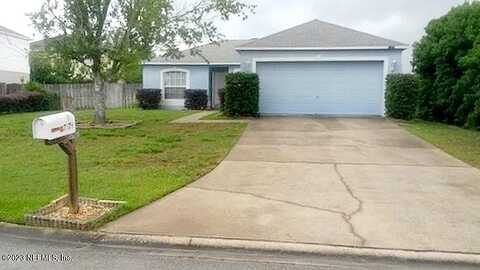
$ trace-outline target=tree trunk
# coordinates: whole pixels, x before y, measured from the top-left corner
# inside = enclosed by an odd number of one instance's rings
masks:
[[[104,125],[106,122],[106,95],[105,91],[104,82],[101,77],[100,74],[95,74],[94,77],[94,81],[95,103],[95,113],[94,122],[97,124]]]

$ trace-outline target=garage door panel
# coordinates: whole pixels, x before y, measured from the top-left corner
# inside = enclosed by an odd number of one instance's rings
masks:
[[[266,114],[342,114],[381,115],[383,106],[383,62],[316,62],[314,63],[257,63],[257,72],[260,78],[260,112]]]

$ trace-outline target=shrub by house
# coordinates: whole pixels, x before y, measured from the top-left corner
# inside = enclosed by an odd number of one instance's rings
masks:
[[[208,104],[208,99],[207,90],[201,89],[190,89],[185,91],[185,108],[192,110],[203,110],[207,108]]]
[[[413,74],[390,74],[387,76],[386,87],[386,112],[389,117],[408,120],[413,118],[415,114],[417,98],[418,96],[418,85],[416,76]]]
[[[426,34],[415,46],[413,63],[415,71],[419,76],[419,83],[420,87],[418,100],[417,117],[424,119],[477,128],[480,126],[480,21],[480,1],[471,1],[454,8],[446,15],[430,22],[426,29]]]
[[[145,110],[153,109],[157,109],[159,108],[162,95],[161,94],[161,89],[138,89],[137,92],[136,97],[138,101],[139,105],[139,107]]]
[[[244,73],[238,72],[236,73],[231,73],[226,75],[226,83],[224,95],[224,106],[223,110],[225,114],[232,116],[258,116],[259,110],[259,79],[257,74],[251,73]]]

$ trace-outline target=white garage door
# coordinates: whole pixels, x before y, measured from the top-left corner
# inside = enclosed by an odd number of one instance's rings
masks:
[[[309,114],[332,115],[383,115],[383,62],[296,62],[292,63],[278,62],[269,62],[267,63],[257,63],[257,71],[260,81],[260,113],[265,114]]]

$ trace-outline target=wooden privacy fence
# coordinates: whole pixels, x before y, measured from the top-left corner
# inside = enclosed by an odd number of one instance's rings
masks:
[[[94,83],[85,83],[83,84],[50,84],[44,85],[44,90],[56,93],[60,96],[62,104],[64,108],[73,108],[77,110],[86,109],[93,109],[95,105],[95,100]],[[127,108],[136,106],[137,103],[136,98],[136,90],[143,88],[141,84],[106,83],[105,86],[107,108]]]
[[[10,94],[11,94],[22,89],[22,85],[21,84],[9,83],[4,83],[0,82],[0,96],[4,96]]]

